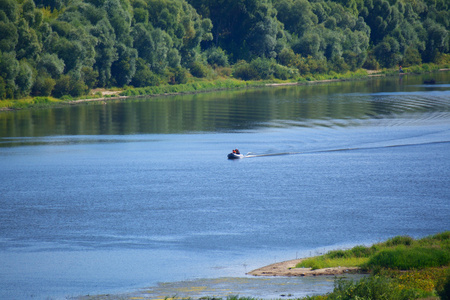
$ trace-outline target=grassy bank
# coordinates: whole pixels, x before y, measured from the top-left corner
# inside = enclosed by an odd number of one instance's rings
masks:
[[[190,78],[189,82],[184,84],[155,86],[151,86],[143,88],[124,87],[123,89],[114,88],[115,94],[106,94],[96,91],[92,92],[88,95],[76,98],[68,96],[64,96],[60,98],[48,97],[30,97],[14,100],[0,100],[0,110],[11,110],[46,107],[60,105],[72,105],[85,102],[100,101],[106,101],[112,99],[123,99],[127,97],[152,96],[160,96],[176,94],[183,94],[246,88],[260,87],[272,84],[305,84],[332,81],[365,79],[371,76],[391,76],[398,75],[398,69],[387,69],[379,70],[370,74],[365,70],[361,69],[353,72],[349,71],[342,73],[336,73],[332,71],[326,74],[309,74],[300,76],[295,79],[287,80],[283,80],[275,79],[271,80],[247,81],[230,78],[217,78],[213,80],[193,78]],[[424,64],[423,65],[404,68],[405,73],[412,74],[419,74],[437,71],[450,66],[446,65]]]
[[[371,247],[361,246],[357,246],[348,250],[337,250],[331,251],[324,255],[307,259],[298,264],[297,267],[306,267],[316,269],[341,266],[352,267],[360,267],[364,270],[369,271],[374,271],[383,268],[388,268],[402,270],[424,269],[425,268],[447,266],[450,262],[450,231],[417,240],[409,237],[400,236],[390,239],[385,242],[372,245]]]
[[[347,250],[337,250],[331,251],[324,255],[305,260],[296,267],[323,268],[341,266],[359,266],[369,272],[369,276],[358,281],[354,281],[343,278],[335,279],[333,292],[325,295],[308,296],[300,299],[307,300],[341,300],[364,299],[400,300],[423,299],[431,300],[438,299],[450,299],[450,231],[441,233],[416,240],[407,236],[400,236],[392,238],[382,243],[375,244],[369,247],[363,246],[357,246]],[[233,296],[225,298],[229,300],[256,300],[258,299]],[[218,298],[202,298],[202,300],[218,300]]]
[[[355,299],[359,297],[363,299],[414,299],[441,296],[441,299],[450,299],[450,231],[441,233],[417,240],[406,236],[398,236],[381,243],[375,244],[369,247],[363,246],[357,246],[347,250],[339,250],[331,251],[324,255],[307,259],[296,266],[300,267],[323,268],[341,266],[357,266],[370,273],[369,277],[358,282],[339,280],[335,281],[335,288],[333,293],[325,296],[311,297],[311,299]]]

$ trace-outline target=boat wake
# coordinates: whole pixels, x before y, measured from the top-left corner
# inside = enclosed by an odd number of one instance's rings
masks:
[[[405,144],[385,145],[381,146],[361,147],[344,148],[332,149],[318,150],[298,152],[285,152],[279,153],[259,154],[255,154],[251,152],[247,153],[243,158],[251,158],[271,156],[297,155],[304,154],[309,154],[326,153],[333,152],[356,151],[368,150],[381,149],[391,148],[404,147],[409,147],[427,145],[439,144],[443,144],[450,143],[450,141],[431,141],[433,142],[415,143]]]

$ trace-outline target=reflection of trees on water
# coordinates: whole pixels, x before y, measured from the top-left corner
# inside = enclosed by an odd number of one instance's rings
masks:
[[[261,127],[294,125],[295,126],[345,126],[346,121],[385,117],[389,115],[405,112],[435,111],[445,109],[449,105],[440,105],[436,99],[425,99],[418,101],[407,93],[425,90],[418,85],[422,77],[413,77],[413,79],[404,78],[401,83],[395,78],[296,86],[218,92],[144,99],[132,99],[125,101],[116,101],[106,104],[86,104],[68,107],[0,113],[0,136],[6,137],[23,136],[72,135],[114,135],[145,133],[174,133],[249,130]]]

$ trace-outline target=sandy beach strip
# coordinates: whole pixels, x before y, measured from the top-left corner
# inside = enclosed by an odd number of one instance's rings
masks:
[[[269,265],[261,268],[259,268],[247,273],[247,275],[260,276],[318,276],[331,275],[352,274],[357,273],[361,270],[357,267],[339,267],[319,269],[313,270],[310,268],[296,268],[295,266],[304,259],[294,259]]]

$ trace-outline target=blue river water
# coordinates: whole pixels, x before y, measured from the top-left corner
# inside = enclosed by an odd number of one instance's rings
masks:
[[[230,282],[234,294],[276,297],[280,292],[298,296],[331,291],[333,280],[312,281],[308,279],[267,279],[255,283],[261,290],[253,290],[247,285],[257,279],[245,277],[246,272],[270,263],[318,254],[333,249],[375,243],[397,235],[407,235],[418,238],[450,229],[450,75],[439,74],[437,86],[421,85],[421,78],[387,79],[353,83],[346,82],[320,86],[286,87],[148,99],[0,114],[0,299],[62,299],[86,295],[135,293],[139,289],[157,289],[155,295],[183,296],[181,285],[186,282],[208,284],[214,279]],[[228,161],[226,156],[234,147],[257,156]],[[201,295],[215,295],[212,290]]]

